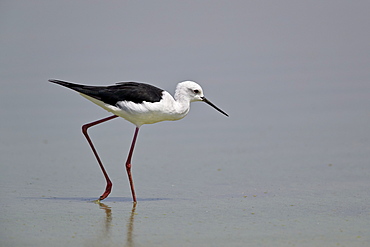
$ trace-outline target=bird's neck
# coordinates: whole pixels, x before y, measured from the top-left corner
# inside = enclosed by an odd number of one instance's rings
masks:
[[[173,105],[175,112],[183,117],[185,117],[189,111],[190,107],[190,99],[187,97],[181,94],[176,91],[174,97],[174,103]]]

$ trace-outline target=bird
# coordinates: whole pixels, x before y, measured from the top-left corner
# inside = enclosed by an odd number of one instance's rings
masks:
[[[50,79],[49,82],[61,85],[77,92],[82,96],[111,113],[114,115],[82,125],[82,131],[102,171],[106,181],[106,187],[104,192],[97,201],[99,202],[105,199],[111,193],[112,183],[95,148],[91,139],[88,134],[88,129],[91,127],[119,117],[123,118],[136,126],[125,165],[131,191],[133,203],[137,202],[131,170],[132,165],[131,161],[140,127],[145,124],[151,124],[163,121],[173,121],[182,119],[188,114],[191,102],[201,101],[206,103],[228,117],[229,115],[215,105],[205,97],[201,86],[197,83],[193,81],[183,81],[177,84],[175,91],[174,97],[166,91],[150,84],[139,82],[121,82],[108,86],[93,86],[77,84],[60,80]]]

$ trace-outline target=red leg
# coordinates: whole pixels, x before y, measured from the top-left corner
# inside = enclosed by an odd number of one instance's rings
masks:
[[[131,160],[133,153],[137,137],[139,131],[139,127],[136,127],[134,135],[131,146],[128,157],[126,163],[126,169],[130,185],[131,189],[131,191],[134,203],[136,203],[136,197],[134,187],[133,179],[131,173]]]
[[[98,162],[103,173],[107,183],[105,192],[100,196],[99,200],[103,200],[104,199],[110,194],[112,186],[112,183],[108,176],[108,175],[102,163],[94,146],[87,132],[88,128],[115,118],[119,116],[114,115],[109,117],[89,123],[82,126],[82,131],[88,142]]]

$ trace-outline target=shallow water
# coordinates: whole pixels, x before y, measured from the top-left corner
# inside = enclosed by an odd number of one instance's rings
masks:
[[[355,129],[344,120],[340,123],[331,117],[318,114],[316,119],[305,125],[303,120],[293,124],[286,119],[281,119],[272,124],[259,119],[249,121],[244,127],[240,123],[244,117],[231,112],[228,119],[209,107],[193,103],[194,112],[182,121],[161,123],[142,127],[133,159],[133,173],[138,199],[137,207],[133,206],[124,167],[124,162],[134,129],[132,125],[119,119],[91,129],[90,133],[113,182],[113,191],[110,197],[98,204],[92,202],[103,192],[105,186],[103,177],[95,160],[80,131],[82,120],[91,120],[83,115],[71,118],[68,112],[58,112],[57,120],[52,114],[58,106],[54,104],[44,108],[39,117],[28,120],[27,128],[11,128],[3,132],[2,145],[3,150],[1,179],[2,209],[2,246],[39,246],[52,242],[54,246],[117,246],[121,245],[134,246],[221,246],[228,244],[235,246],[243,246],[247,243],[253,246],[266,245],[284,246],[291,245],[310,246],[314,243],[324,243],[329,246],[341,245],[362,246],[369,240],[368,223],[369,219],[368,200],[369,196],[368,133],[363,131],[368,127],[357,121]],[[55,97],[62,97],[71,92],[55,92]],[[365,113],[365,107],[352,114]],[[53,116],[45,124],[44,119],[49,116]],[[84,99],[75,95],[76,101]]]
[[[368,63],[369,55],[364,53],[370,41],[363,31],[367,27],[361,16],[368,19],[366,7],[334,3],[320,8],[307,4],[300,13],[301,6],[284,3],[281,8],[248,3],[248,8],[241,3],[230,13],[230,5],[220,4],[212,12],[203,4],[191,7],[180,4],[164,11],[153,5],[140,6],[133,2],[127,5],[88,5],[80,3],[47,4],[19,2],[2,4],[8,11],[2,14],[2,58],[0,149],[0,211],[1,229],[0,246],[282,246],[367,246],[370,241],[369,187],[370,183],[370,91]],[[135,126],[122,119],[116,119],[90,129],[90,134],[113,182],[112,194],[100,203],[93,203],[104,192],[105,180],[81,131],[81,125],[110,115],[72,91],[47,82],[51,77],[85,84],[108,85],[120,80],[147,81],[171,92],[179,80],[196,79],[203,87],[206,97],[231,116],[227,118],[204,103],[193,103],[189,115],[181,121],[160,123],[141,127],[133,159],[133,174],[138,200],[135,208],[132,202],[124,164]],[[185,17],[183,10],[194,11],[193,19],[183,24],[177,16]],[[327,22],[327,15],[343,22]],[[246,22],[245,30],[232,28]],[[61,18],[67,10],[69,18]],[[138,22],[136,14],[140,14],[142,22]],[[330,15],[334,6],[337,15]],[[174,20],[173,26],[167,20]]]

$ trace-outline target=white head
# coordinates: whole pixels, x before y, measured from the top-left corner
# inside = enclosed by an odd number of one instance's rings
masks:
[[[178,100],[186,100],[189,102],[202,101],[208,104],[225,115],[228,116],[228,115],[204,97],[203,89],[202,89],[200,85],[193,81],[184,81],[179,83],[178,82],[175,93],[175,99]]]
[[[202,101],[202,97],[204,97],[203,92],[203,90],[200,85],[193,81],[185,81],[178,83],[175,93],[175,98],[179,99],[181,98],[185,98],[191,102],[198,101]]]

